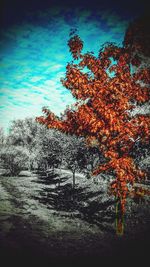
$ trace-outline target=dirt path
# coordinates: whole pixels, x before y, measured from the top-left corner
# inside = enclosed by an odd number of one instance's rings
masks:
[[[35,176],[29,177],[0,177],[0,242],[2,254],[7,261],[7,254],[16,262],[16,258],[19,266],[22,266],[22,259],[28,264],[32,258],[32,266],[37,266],[37,263],[41,263],[41,266],[45,267],[48,260],[48,266],[62,266],[62,262],[66,267],[79,266],[79,263],[87,261],[91,267],[91,262],[98,257],[107,262],[108,258],[115,261],[118,254],[118,249],[122,243],[122,239],[118,239],[113,231],[108,230],[113,226],[108,215],[110,213],[105,194],[97,189],[97,185],[91,189],[90,181],[79,175],[77,177],[77,193],[72,201],[70,194],[72,178],[71,172],[63,171],[61,175],[61,183],[58,187],[59,178],[57,174],[53,181],[42,178],[40,179]],[[101,217],[102,224],[97,224],[97,214],[99,215],[98,222]],[[100,207],[97,200],[100,200]],[[91,213],[92,209],[95,212]],[[68,213],[68,207],[70,210]]]
[[[79,218],[75,218],[71,215],[66,217],[66,212],[64,211],[57,212],[53,209],[50,209],[48,205],[43,204],[40,200],[41,194],[47,190],[53,189],[57,186],[52,183],[51,185],[39,182],[38,178],[34,176],[35,177],[1,177],[0,180],[0,243],[2,250],[11,252],[12,255],[22,255],[26,251],[27,256],[28,255],[40,252],[36,255],[44,255],[45,258],[49,258],[55,261],[59,255],[60,258],[69,258],[69,255],[76,258],[76,255],[80,255],[82,250],[82,255],[88,255],[92,243],[95,244],[95,238],[97,239],[98,235],[103,237],[103,235],[99,228],[95,226],[91,227],[91,225]],[[102,241],[99,241],[95,247],[99,252],[99,247],[101,247],[101,251],[106,251],[107,245],[102,245]],[[64,182],[62,186],[66,183]],[[90,244],[88,245],[89,240]]]

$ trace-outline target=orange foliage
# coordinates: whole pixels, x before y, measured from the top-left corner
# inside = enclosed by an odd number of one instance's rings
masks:
[[[98,167],[93,174],[96,175],[103,171],[114,170],[116,177],[115,181],[111,185],[112,191],[121,203],[122,212],[125,211],[126,198],[129,193],[129,189],[128,184],[133,185],[135,180],[143,178],[145,174],[135,166],[134,162],[130,155],[133,146],[137,138],[144,142],[148,142],[150,135],[150,117],[147,115],[136,115],[133,117],[130,112],[134,107],[133,102],[137,104],[142,104],[149,100],[148,86],[150,81],[150,71],[147,67],[132,74],[131,67],[140,65],[140,59],[136,56],[132,57],[133,47],[129,47],[129,40],[131,37],[133,29],[130,30],[126,36],[124,47],[118,47],[112,44],[106,45],[97,58],[91,53],[81,54],[83,46],[83,42],[78,35],[71,37],[68,43],[71,52],[74,59],[79,59],[79,64],[68,64],[66,68],[66,78],[61,80],[63,85],[69,90],[78,101],[75,110],[67,109],[64,113],[64,117],[61,119],[48,110],[44,109],[45,116],[37,118],[39,122],[45,124],[49,128],[56,128],[64,132],[85,137],[89,145],[96,144],[106,158],[108,162]],[[85,66],[89,69],[89,73],[84,73]],[[138,43],[134,42],[134,49],[138,47]],[[118,63],[114,65],[112,59]],[[112,71],[116,74],[111,76]]]

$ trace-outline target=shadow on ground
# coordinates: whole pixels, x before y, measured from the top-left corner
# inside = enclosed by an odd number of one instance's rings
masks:
[[[71,183],[67,182],[68,178],[67,176],[64,176],[60,179],[57,174],[50,173],[49,177],[43,176],[39,176],[38,183],[44,184],[50,186],[44,187],[40,191],[38,196],[34,198],[41,203],[47,206],[47,208],[51,210],[55,210],[60,215],[64,217],[79,218],[86,221],[90,224],[94,224],[98,226],[101,230],[105,230],[110,232],[114,232],[114,227],[112,227],[115,220],[115,214],[114,207],[115,201],[107,198],[108,199],[102,202],[102,198],[104,193],[102,190],[93,191],[87,186],[82,187],[77,184],[73,189]]]

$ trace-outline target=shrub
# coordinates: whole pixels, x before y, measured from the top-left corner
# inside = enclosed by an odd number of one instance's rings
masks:
[[[10,145],[11,146],[7,146],[3,147],[0,153],[0,157],[2,164],[2,165],[5,169],[9,170],[9,175],[16,176],[20,173],[20,171],[24,169],[27,165],[28,163],[28,159],[29,159],[27,150],[23,149],[23,148],[18,146]]]

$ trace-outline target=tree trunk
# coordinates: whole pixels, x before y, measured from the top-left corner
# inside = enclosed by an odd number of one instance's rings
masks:
[[[75,187],[75,170],[73,170],[73,190]]]
[[[90,162],[91,168],[91,172],[93,172],[94,166],[93,165],[93,161]]]
[[[62,161],[61,159],[59,167],[59,172],[61,176],[62,171],[61,173],[62,169]]]
[[[123,235],[124,231],[124,215],[121,208],[121,203],[120,199],[119,199],[116,204],[116,231],[117,235]]]
[[[28,171],[31,172],[31,160],[29,159]]]
[[[59,179],[58,186],[60,187],[61,180],[62,168],[61,170],[62,166],[62,162],[60,163],[59,174]]]
[[[52,172],[54,175],[54,170],[55,168],[53,164],[52,168]]]

